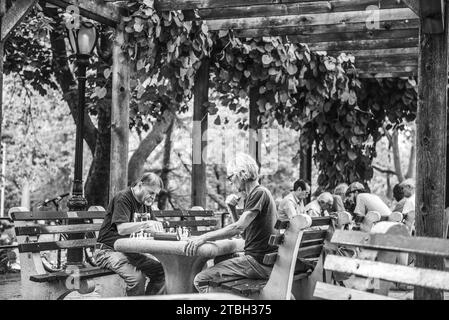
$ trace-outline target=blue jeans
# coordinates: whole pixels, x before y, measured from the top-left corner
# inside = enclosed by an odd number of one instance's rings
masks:
[[[125,280],[127,296],[135,296],[147,294],[149,295],[158,293],[160,289],[164,286],[165,280],[164,272],[161,263],[143,254],[133,253],[123,253],[115,251],[111,249],[103,249],[101,250],[95,250],[94,257],[97,266],[111,270],[118,274],[118,275]],[[146,277],[150,278],[150,282],[145,290]]]
[[[272,267],[263,265],[257,262],[252,256],[246,255],[234,258],[223,261],[197,274],[194,280],[194,285],[198,292],[203,293],[208,292],[208,285],[199,286],[200,281],[203,283],[209,280],[215,279],[216,277],[237,276],[242,276],[251,279],[268,279],[272,271]]]

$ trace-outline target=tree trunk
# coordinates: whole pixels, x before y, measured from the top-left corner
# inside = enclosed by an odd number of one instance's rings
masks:
[[[410,178],[414,178],[415,176],[416,156],[416,150],[415,146],[416,142],[416,138],[415,131],[413,131],[412,134],[412,143],[410,152],[410,156],[409,160],[408,169],[405,178],[409,179]]]
[[[392,139],[393,158],[395,170],[399,183],[405,180],[402,172],[399,145],[399,134],[396,130],[393,132]]]
[[[173,117],[170,124],[167,129],[165,136],[164,148],[163,161],[163,165],[160,177],[161,177],[164,187],[168,192],[168,185],[169,181],[168,177],[170,169],[171,158],[172,146],[172,135],[174,127],[175,121],[175,117]],[[167,203],[168,197],[164,197],[160,202],[159,200],[158,206],[160,210],[165,210]]]
[[[164,114],[162,119],[154,124],[153,128],[141,142],[136,150],[131,157],[128,164],[128,184],[131,184],[138,179],[143,172],[144,165],[146,160],[151,153],[162,141],[165,133],[169,127],[172,121],[175,117],[175,114],[171,111],[167,110]]]

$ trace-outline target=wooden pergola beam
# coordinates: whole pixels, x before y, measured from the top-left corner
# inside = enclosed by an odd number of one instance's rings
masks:
[[[329,42],[311,43],[307,46],[313,51],[344,51],[349,52],[355,50],[375,50],[382,49],[405,48],[418,47],[418,37],[411,37],[413,38],[395,39],[366,40],[336,41]]]
[[[419,15],[420,7],[419,0],[402,0],[403,3],[409,7],[412,11],[418,15]]]
[[[406,55],[415,56],[418,60],[418,47],[411,47],[409,48],[400,48],[369,50],[363,50],[341,51],[327,51],[327,54],[335,57],[342,53],[349,53],[357,57],[370,57],[374,59],[382,58],[391,56]]]
[[[112,4],[104,3],[99,2],[101,1],[87,0],[46,0],[46,2],[64,9],[70,5],[77,5],[80,10],[80,15],[93,20],[97,21],[101,23],[112,27],[116,27],[120,21],[120,17],[123,13],[121,8]]]
[[[438,34],[444,32],[444,12],[445,0],[419,0],[419,4],[420,16],[422,20],[422,24],[423,32],[428,33]]]
[[[372,73],[359,73],[359,78],[368,78],[372,79],[387,78],[405,78],[415,76],[417,75],[417,71],[415,72],[396,72],[384,71],[386,72]]]
[[[264,29],[250,29],[234,30],[233,34],[237,37],[243,38],[248,37],[273,36],[288,35],[296,35],[309,36],[314,35],[321,36],[324,34],[329,34],[346,33],[348,38],[354,33],[359,33],[363,32],[368,35],[381,33],[385,33],[397,30],[412,29],[416,29],[416,34],[418,34],[419,22],[419,18],[414,19],[406,19],[390,21],[385,21],[379,22],[378,28],[374,29],[368,29],[365,22],[353,23],[343,23],[336,25],[329,25],[325,24],[321,25],[305,26],[298,28],[297,26],[279,27]]]
[[[377,40],[413,38],[418,38],[419,29],[404,29],[402,30],[392,30],[394,31],[377,30],[361,32],[352,32],[344,33],[346,32],[332,33],[317,34],[307,35],[288,35],[289,41],[296,43],[308,43],[306,44],[325,42],[350,41],[370,41]],[[254,35],[254,37],[263,36],[260,34],[258,35]]]
[[[203,2],[198,4],[196,16],[192,10],[186,10],[184,15],[186,20],[208,20],[212,19],[260,17],[266,17],[268,12],[270,16],[299,15],[325,13],[352,11],[364,11],[370,6],[379,6],[379,0],[360,0],[356,1],[350,0],[333,0],[329,1],[299,2],[292,2],[272,3],[272,1],[267,1],[264,4],[250,5],[244,1],[238,6],[226,7],[213,7],[218,2],[209,3]],[[381,9],[387,9],[408,8],[404,3],[400,3],[396,0],[383,0],[381,4]],[[167,9],[167,1],[154,2],[156,9],[162,11]],[[182,1],[178,6],[182,8],[187,4],[193,5],[191,2]]]
[[[342,25],[350,23],[366,23],[371,17],[371,11],[361,11],[340,12],[330,13],[308,14],[307,15],[295,16],[290,15],[273,17],[269,16],[265,17],[257,17],[230,19],[224,19],[206,20],[209,30],[214,31],[214,30],[263,29],[286,27],[297,27],[299,31],[300,29],[307,26],[330,25]],[[416,15],[408,8],[379,10],[379,22],[387,21],[406,20],[416,19]]]
[[[10,8],[4,13],[1,24],[1,41],[5,41],[9,35],[12,30],[18,25],[31,9],[32,9],[36,2],[36,0],[23,0],[17,1],[17,0],[12,3]],[[2,0],[3,3],[5,0]]]

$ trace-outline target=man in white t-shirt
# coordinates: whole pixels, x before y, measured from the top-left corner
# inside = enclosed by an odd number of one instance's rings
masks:
[[[362,184],[358,182],[353,182],[349,187],[346,193],[346,198],[355,204],[354,214],[355,216],[355,222],[361,222],[365,216],[369,211],[374,211],[380,213],[381,216],[390,216],[391,212],[390,208],[383,202],[381,198],[374,194],[368,193],[365,192],[365,188]]]
[[[278,206],[278,217],[281,219],[290,219],[294,216],[300,214],[304,214],[304,201],[308,196],[310,192],[310,186],[304,180],[298,179],[300,180],[296,180],[293,186],[293,190],[281,200]]]

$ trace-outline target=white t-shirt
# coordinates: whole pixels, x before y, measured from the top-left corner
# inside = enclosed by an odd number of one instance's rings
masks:
[[[278,206],[278,215],[280,219],[290,219],[290,218],[299,214],[303,214],[304,212],[304,206],[303,201],[296,198],[294,194],[291,192],[281,200]]]
[[[406,199],[404,205],[402,212],[402,213],[406,214],[412,211],[415,211],[415,194],[413,194],[413,195],[407,198],[404,199]]]
[[[356,207],[353,213],[363,216],[365,216],[367,212],[371,211],[375,211],[379,212],[383,216],[390,216],[391,212],[390,208],[383,202],[381,198],[374,194],[368,193],[362,193],[357,195],[356,203]]]

